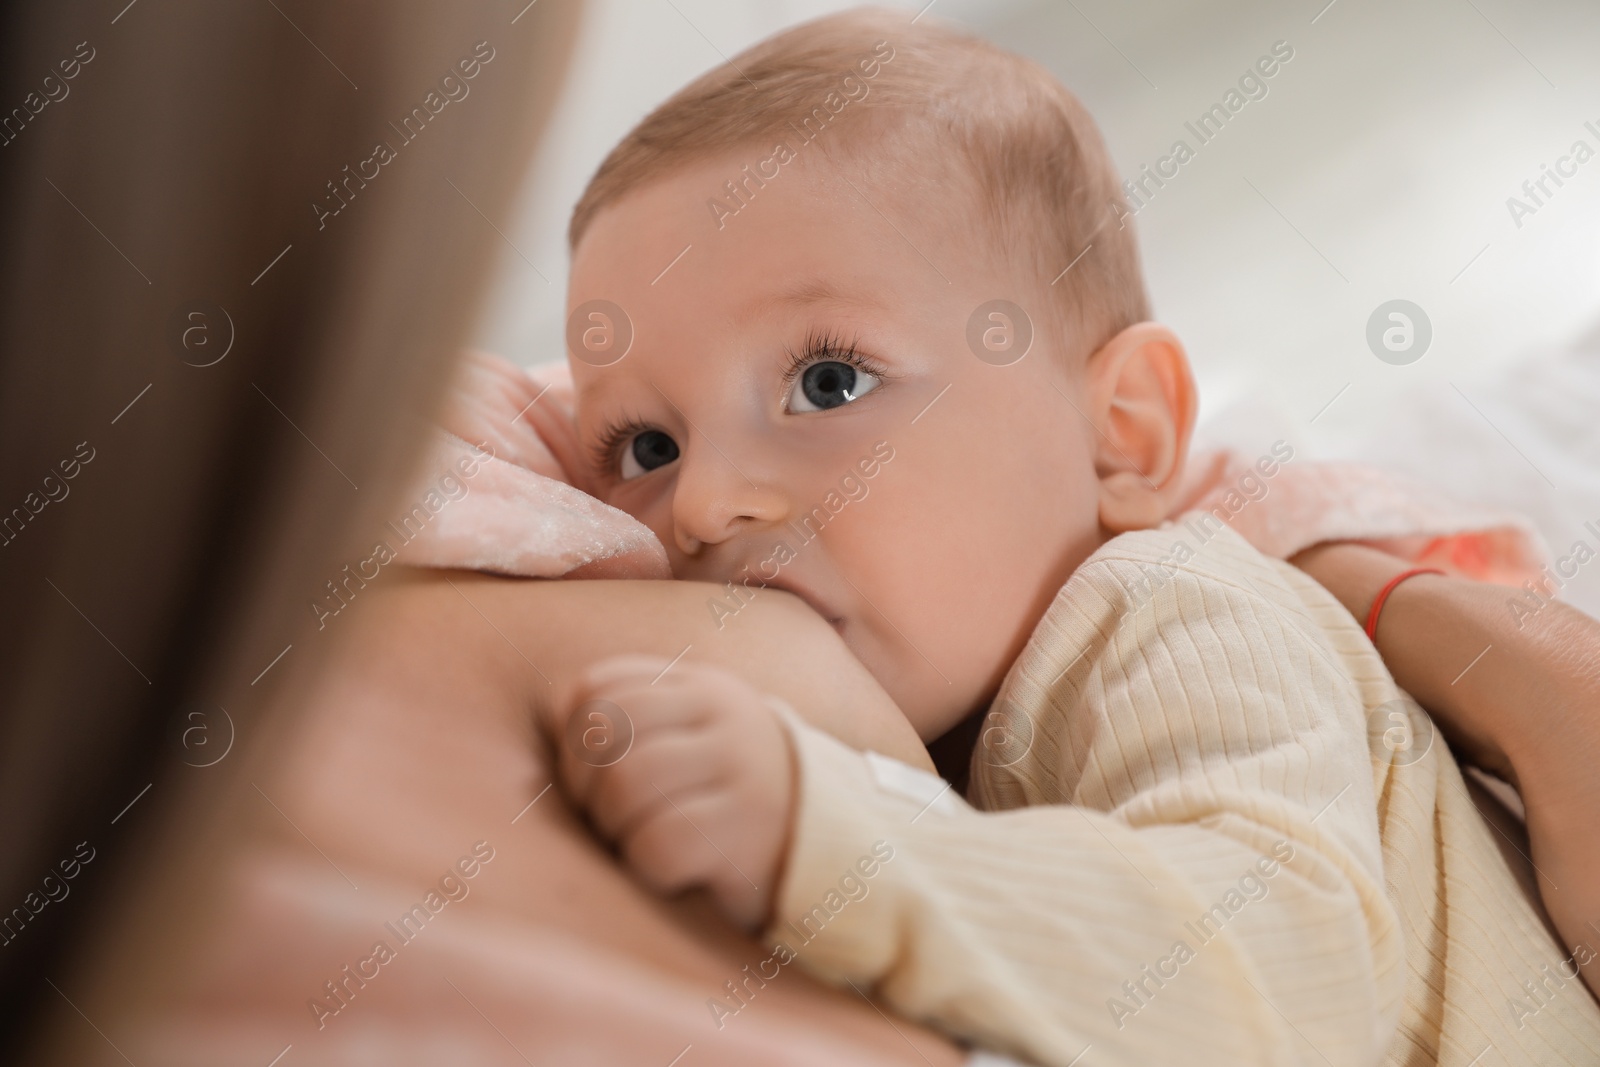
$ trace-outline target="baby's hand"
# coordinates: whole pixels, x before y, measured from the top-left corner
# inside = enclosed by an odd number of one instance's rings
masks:
[[[663,894],[699,885],[707,886],[730,918],[749,929],[767,920],[787,843],[794,804],[795,769],[788,736],[766,696],[721,667],[626,655],[602,661],[581,674],[560,709],[565,728],[559,768],[569,795],[646,883]]]

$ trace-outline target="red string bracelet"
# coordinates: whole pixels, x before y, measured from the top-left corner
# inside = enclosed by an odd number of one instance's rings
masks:
[[[1436,568],[1412,568],[1401,573],[1389,581],[1378,593],[1371,607],[1366,621],[1365,632],[1369,639],[1375,643],[1376,639],[1376,629],[1380,614],[1389,596],[1398,585],[1410,578],[1424,574],[1435,574],[1442,575],[1446,572]]]

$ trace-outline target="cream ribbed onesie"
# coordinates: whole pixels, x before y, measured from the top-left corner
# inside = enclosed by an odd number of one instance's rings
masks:
[[[1112,538],[1063,587],[1006,678],[972,762],[970,804],[932,776],[875,754],[861,754],[788,716],[800,768],[800,803],[768,941],[819,975],[854,986],[961,1038],[1046,1065],[1165,1065],[1600,1064],[1600,1014],[1541,918],[1526,860],[1478,811],[1455,761],[1415,704],[1398,689],[1357,622],[1318,584],[1223,528],[1192,553],[1175,551],[1181,528],[1171,525]]]

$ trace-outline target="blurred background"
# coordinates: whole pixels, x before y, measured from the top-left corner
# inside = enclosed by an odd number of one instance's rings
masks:
[[[1121,175],[1135,179],[1183,138],[1197,153],[1136,215],[1155,312],[1187,341],[1204,397],[1202,437],[1258,452],[1284,438],[1302,455],[1387,461],[1459,495],[1531,514],[1559,556],[1600,520],[1600,62],[1600,6],[1586,0],[1298,0],[1270,3],[1259,0],[936,0],[929,10],[1043,64],[1084,100],[1099,121]],[[511,218],[492,220],[503,233],[497,279],[476,343],[525,365],[563,359],[568,213],[604,153],[640,118],[689,79],[782,27],[851,5],[830,0],[592,0],[557,113]],[[1368,320],[1382,303],[1410,300],[1428,316],[1433,338],[1420,358],[1398,365],[1377,359],[1367,340]],[[1207,145],[1187,129],[1280,41],[1294,55]],[[1558,187],[1549,178],[1537,204],[1523,191],[1582,141],[1597,153]],[[1583,570],[1567,597],[1600,614],[1600,567]],[[1506,201],[1514,195],[1535,209],[1514,217]]]

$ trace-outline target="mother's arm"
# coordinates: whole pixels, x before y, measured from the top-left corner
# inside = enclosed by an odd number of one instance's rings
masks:
[[[1600,997],[1600,840],[1593,831],[1600,812],[1600,621],[1560,602],[1549,602],[1535,613],[1512,611],[1514,601],[1529,606],[1522,590],[1433,575],[1419,575],[1398,585],[1382,610],[1375,642],[1396,681],[1432,713],[1459,753],[1517,787],[1524,801],[1529,841],[1545,906],[1591,989]],[[1314,547],[1291,560],[1332,592],[1357,619],[1364,619],[1379,589],[1409,566],[1384,553],[1357,545],[1335,544]]]

